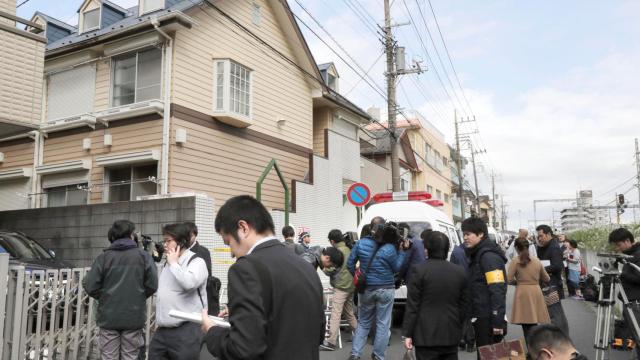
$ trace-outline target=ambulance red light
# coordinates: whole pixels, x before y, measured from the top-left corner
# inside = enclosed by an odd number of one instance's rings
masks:
[[[440,200],[428,200],[424,202],[430,205],[435,207],[439,207],[444,206],[444,203]]]
[[[373,202],[376,203],[388,202],[397,201],[426,201],[432,198],[430,193],[422,191],[416,191],[412,192],[393,192],[379,193],[373,196]]]

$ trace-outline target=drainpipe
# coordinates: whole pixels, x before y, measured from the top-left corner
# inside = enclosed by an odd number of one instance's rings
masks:
[[[159,27],[160,23],[157,18],[152,18],[151,23],[157,32],[167,39],[167,42],[164,47],[164,58],[165,62],[163,79],[164,83],[164,99],[163,122],[163,127],[160,176],[161,182],[161,187],[160,194],[164,195],[168,193],[169,161],[170,122],[171,81],[172,61],[172,45],[173,39],[161,29]]]
[[[36,174],[36,167],[43,165],[44,151],[44,136],[42,132],[38,130],[36,130],[31,133],[34,137],[34,153],[31,182],[31,193],[36,195],[32,195],[30,202],[31,208],[40,208],[42,204],[42,187],[41,176]],[[46,120],[47,109],[48,105],[47,91],[48,85],[48,77],[44,75],[42,84],[41,107],[40,124],[44,124]]]

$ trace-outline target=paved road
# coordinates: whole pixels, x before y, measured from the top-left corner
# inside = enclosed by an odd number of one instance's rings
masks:
[[[593,348],[596,315],[593,303],[586,302],[567,299],[562,302],[570,327],[570,334],[578,350],[584,354],[590,359],[595,359],[595,351]],[[395,326],[392,330],[391,344],[387,351],[386,359],[391,360],[401,360],[404,354],[404,349],[400,337],[400,329]],[[343,348],[332,352],[320,351],[320,360],[345,360],[350,356],[351,342],[343,342]],[[520,326],[509,325],[507,339],[516,339],[522,337],[522,331]],[[631,358],[631,353],[625,352],[611,351],[609,360],[625,360]],[[476,354],[474,353],[459,352],[459,360],[476,360]],[[372,347],[370,343],[366,346],[362,360],[369,360],[372,352]],[[205,349],[200,360],[208,360],[213,359]],[[508,295],[508,304],[512,303],[513,293],[513,287],[510,287]],[[351,336],[343,333],[343,338],[347,338]]]

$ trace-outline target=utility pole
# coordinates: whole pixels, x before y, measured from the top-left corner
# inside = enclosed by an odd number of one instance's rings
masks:
[[[509,205],[505,205],[504,202],[504,193],[501,197],[501,222],[501,230],[504,231],[507,229],[507,224],[506,226],[507,218],[507,214],[505,210],[505,208]]]
[[[457,154],[456,163],[457,167],[459,184],[458,185],[458,197],[461,204],[461,218],[464,219],[465,217],[465,205],[466,203],[464,197],[464,175],[462,169],[462,162],[460,142],[459,135],[459,124],[457,118],[457,111],[458,110],[454,109],[455,138],[456,140],[456,150]]]
[[[636,162],[637,180],[637,184],[636,184],[638,192],[639,203],[640,205],[640,152],[638,138],[635,138],[635,156]],[[637,222],[637,219],[635,217],[636,212],[634,207],[634,222],[638,223]]]
[[[474,181],[475,185],[476,197],[476,211],[479,215],[480,211],[479,200],[480,193],[479,195],[479,189],[477,175],[477,171],[475,159],[475,155],[478,154],[485,152],[485,150],[477,150],[479,151],[474,150],[473,145],[471,141],[469,141],[469,144],[471,152],[473,169]]]
[[[496,212],[497,204],[495,190],[495,174],[492,170],[491,176],[492,184],[492,200],[493,224],[494,228],[498,228],[498,222],[496,217],[497,211]],[[503,226],[501,230],[504,230]]]
[[[385,36],[385,48],[387,64],[386,78],[387,82],[387,93],[388,125],[390,134],[391,158],[392,189],[394,192],[401,191],[400,172],[398,141],[396,134],[396,116],[399,109],[396,102],[396,82],[398,77],[405,74],[420,73],[423,71],[419,63],[415,63],[413,69],[408,70],[405,68],[404,47],[397,47],[393,38],[389,0],[384,0],[384,6],[385,24],[384,28]]]

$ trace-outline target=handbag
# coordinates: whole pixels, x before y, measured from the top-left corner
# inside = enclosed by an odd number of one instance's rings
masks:
[[[366,274],[360,266],[354,273],[353,282],[355,286],[358,293],[364,293],[366,286]],[[372,262],[381,246],[377,246],[377,247],[369,261],[366,268],[367,270],[371,266]]]
[[[477,349],[481,360],[525,360],[526,356],[524,343],[524,339],[521,338],[516,340],[504,340],[499,343],[482,346]]]
[[[586,276],[588,272],[584,261],[582,259],[581,263],[580,276]]]
[[[555,286],[552,285],[542,288],[542,292],[547,306],[550,306],[560,302],[560,298],[558,290],[559,289]]]

